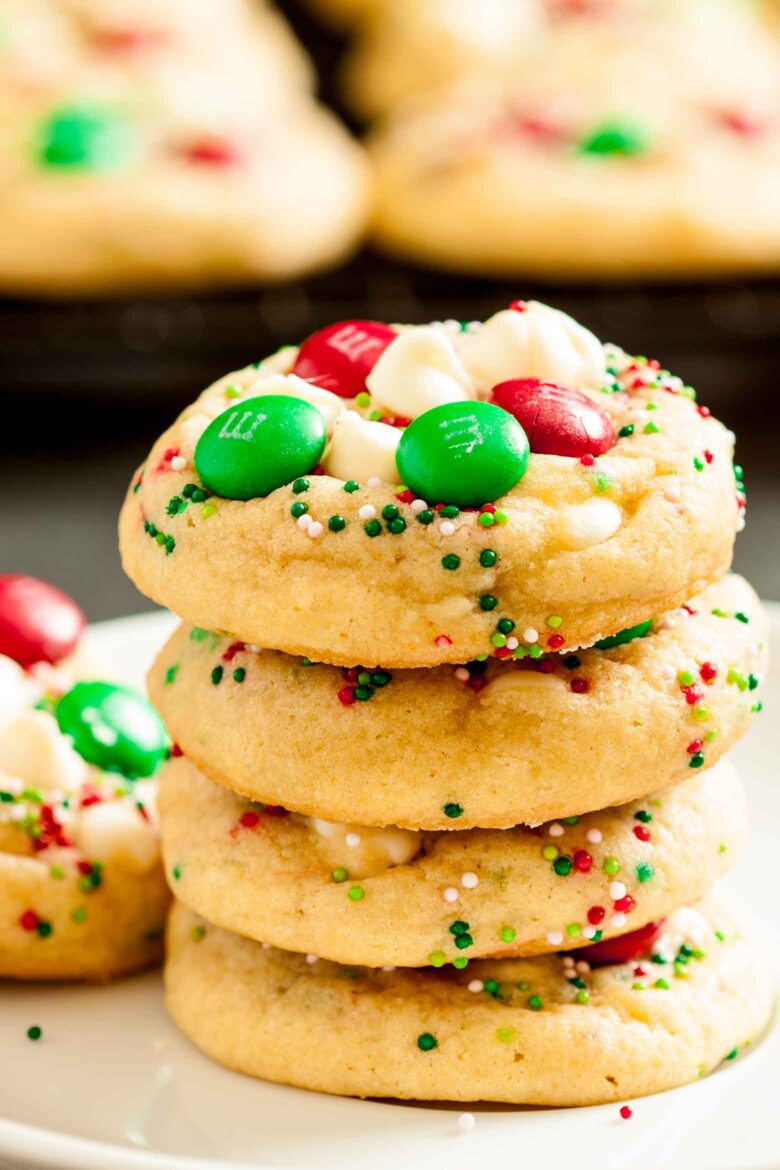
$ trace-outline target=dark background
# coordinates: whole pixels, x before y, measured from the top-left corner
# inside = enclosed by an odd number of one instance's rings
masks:
[[[51,304],[0,300],[0,572],[24,571],[53,581],[77,598],[92,619],[116,616],[150,607],[122,576],[116,549],[116,517],[128,479],[161,429],[214,378],[257,359],[331,321],[355,316],[413,323],[445,318],[483,319],[516,297],[544,299],[574,315],[602,338],[657,359],[698,389],[700,399],[738,433],[738,459],[746,470],[749,525],[738,541],[736,565],[766,598],[780,598],[780,282],[646,288],[545,288],[529,282],[497,283],[430,274],[365,252],[340,271],[308,281],[247,293],[188,298]],[[287,12],[319,64],[324,96],[339,105],[333,75],[341,45],[291,3]]]

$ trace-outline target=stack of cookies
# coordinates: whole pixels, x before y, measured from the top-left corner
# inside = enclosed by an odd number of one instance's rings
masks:
[[[693,1081],[759,1035],[771,1011],[771,977],[760,938],[714,883],[734,862],[747,831],[743,791],[725,756],[759,709],[767,627],[751,586],[728,571],[744,508],[743,472],[733,464],[733,437],[661,363],[604,344],[571,318],[540,303],[517,301],[485,322],[392,326],[372,321],[341,322],[213,384],[161,437],[129,489],[119,526],[125,568],[142,590],[184,618],[150,672],[150,690],[176,745],[163,775],[160,797],[164,861],[176,903],[170,923],[166,979],[169,1010],[179,1027],[216,1061],[255,1076],[340,1094],[565,1105],[616,1100]]]

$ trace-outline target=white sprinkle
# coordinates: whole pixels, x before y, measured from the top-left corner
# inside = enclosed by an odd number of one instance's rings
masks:
[[[563,958],[563,964],[565,968],[574,967],[575,963],[573,956],[569,955],[565,955]]]
[[[583,928],[582,933],[583,937],[591,941],[595,936],[597,932],[597,928],[595,926],[589,925]]]
[[[312,965],[316,964],[319,960],[319,956],[315,954],[306,954],[306,961],[308,965]]]
[[[481,993],[484,989],[484,982],[478,979],[474,979],[469,982],[468,986],[468,990],[473,993]]]
[[[346,845],[350,848],[355,848],[360,845],[362,838],[358,833],[352,832],[346,833],[345,839]]]
[[[597,828],[592,828],[587,831],[586,836],[587,841],[592,844],[600,844],[603,836],[601,831]]]
[[[456,887],[446,887],[443,892],[443,897],[446,902],[451,903],[458,901],[459,893]]]
[[[670,484],[665,488],[664,495],[666,500],[673,503],[679,503],[681,496],[681,492],[678,484]]]
[[[311,521],[307,529],[306,528],[307,533],[311,538],[315,538],[322,534],[323,530],[323,525],[319,522],[315,521]]]
[[[477,874],[471,871],[466,871],[461,878],[461,885],[467,889],[473,889],[477,887],[479,883],[479,879]]]
[[[457,667],[454,672],[454,677],[459,681],[464,682],[468,682],[470,675],[468,670],[464,667]]]
[[[454,534],[455,530],[454,524],[450,520],[445,520],[440,525],[439,530],[442,536],[450,536]]]
[[[564,937],[563,932],[557,931],[547,933],[547,941],[551,946],[556,947],[562,944]]]
[[[374,488],[382,486],[382,481],[378,476],[373,476],[368,479],[367,484],[368,487]]]
[[[613,881],[609,887],[609,894],[612,900],[618,900],[624,897],[627,893],[627,889],[624,883],[620,881]]]
[[[591,969],[590,965],[587,961],[583,960],[579,960],[576,964],[576,969],[578,973],[583,974],[589,973]]]
[[[427,502],[418,498],[413,500],[410,506],[412,512],[416,515],[427,508]]]
[[[395,971],[396,967],[393,965],[386,965],[381,968],[382,971],[390,973]]]
[[[564,828],[560,823],[554,822],[548,826],[548,833],[550,837],[557,838],[563,836],[565,831]]]
[[[507,638],[506,646],[508,650],[515,650],[519,645],[519,639],[514,635]]]
[[[476,1120],[473,1114],[467,1113],[462,1113],[458,1119],[458,1126],[461,1132],[468,1133],[474,1129],[476,1124]]]
[[[366,504],[361,506],[358,513],[359,518],[364,521],[372,519],[376,516],[376,509],[374,505],[370,504]]]
[[[627,919],[625,914],[621,913],[614,913],[610,919],[610,926],[614,929],[619,929],[626,925]]]
[[[525,643],[531,644],[536,642],[539,636],[537,630],[532,627],[529,627],[524,631],[522,636]]]
[[[669,664],[665,664],[660,667],[660,673],[663,679],[667,681],[672,681],[676,679],[676,671],[674,667]]]
[[[175,471],[181,471],[185,469],[187,465],[186,459],[180,455],[176,455],[171,458],[171,468]]]

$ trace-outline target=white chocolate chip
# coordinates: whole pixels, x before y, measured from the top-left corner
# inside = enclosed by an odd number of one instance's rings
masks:
[[[253,397],[277,395],[302,399],[317,408],[324,418],[327,432],[332,433],[337,419],[346,407],[344,399],[293,374],[286,375],[278,373],[262,373],[249,388],[249,394]]]
[[[545,674],[541,672],[520,669],[505,672],[492,679],[482,690],[480,694],[483,701],[487,696],[508,692],[515,692],[550,691],[554,689],[564,691],[569,690],[564,680],[554,674]]]
[[[402,433],[400,429],[383,423],[364,420],[356,411],[347,410],[340,415],[336,423],[331,442],[323,460],[324,469],[328,474],[344,480],[354,479],[361,483],[370,482],[375,478],[381,483],[396,484],[401,482],[396,466],[395,454]]]
[[[504,310],[491,317],[478,332],[466,336],[460,352],[463,363],[475,379],[480,392],[484,394],[502,381],[518,378],[536,378],[583,390],[599,390],[606,378],[606,365],[603,347],[596,337],[567,314],[538,302],[530,301],[524,311]]]
[[[612,501],[601,499],[593,499],[580,504],[570,505],[564,509],[561,526],[561,536],[565,548],[569,550],[582,550],[602,543],[614,535],[622,524],[622,514],[620,508]]]
[[[31,786],[45,790],[75,788],[86,780],[89,774],[87,764],[73,749],[69,740],[60,731],[55,718],[50,713],[40,710],[28,710],[15,718],[0,732],[0,770],[18,778]]]
[[[156,862],[159,854],[159,847],[156,833],[134,804],[126,800],[111,800],[93,804],[82,810],[76,820],[74,830],[76,845],[87,858],[106,862],[121,861],[138,872],[148,872]]]
[[[404,330],[382,353],[365,382],[375,400],[397,415],[412,418],[436,406],[475,398],[473,383],[462,363],[449,336],[441,330],[426,326]]]

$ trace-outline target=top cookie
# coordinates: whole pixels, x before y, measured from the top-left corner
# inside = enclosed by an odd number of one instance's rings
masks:
[[[732,436],[696,402],[694,392],[653,360],[632,357],[600,341],[567,315],[536,302],[516,302],[484,323],[391,327],[374,322],[344,322],[213,384],[160,438],[128,491],[119,526],[124,568],[142,591],[196,625],[229,632],[245,642],[342,665],[427,666],[496,654],[502,658],[537,643],[556,650],[585,646],[681,604],[728,568],[744,501],[732,464]]]

